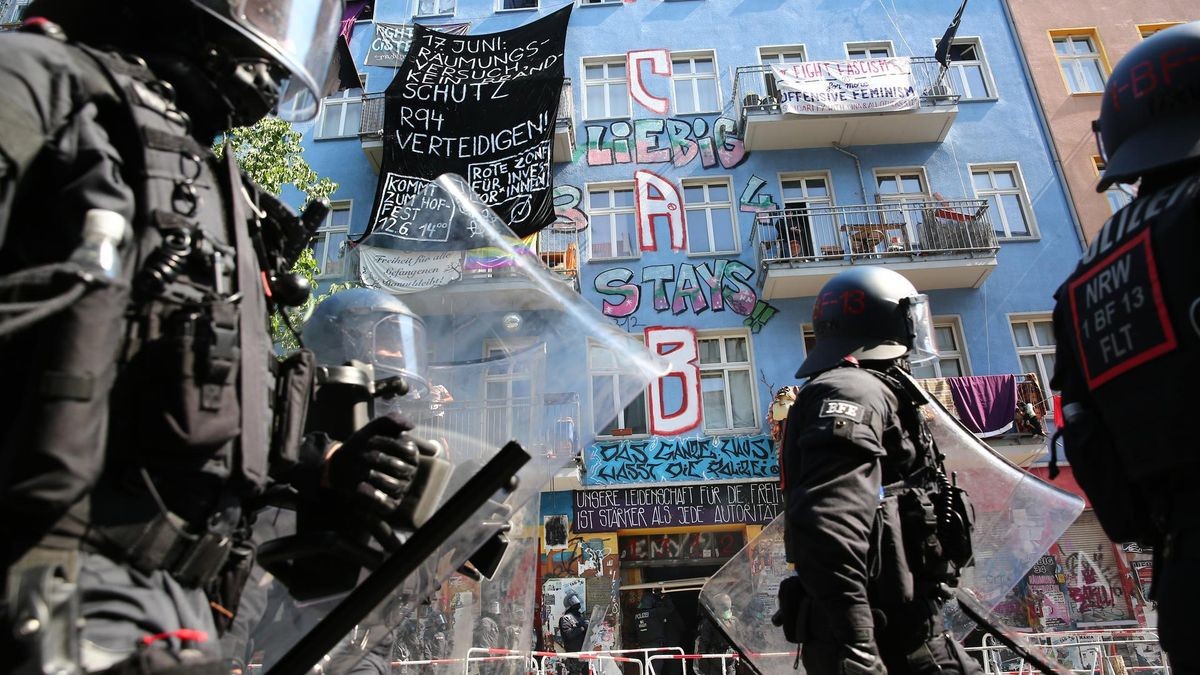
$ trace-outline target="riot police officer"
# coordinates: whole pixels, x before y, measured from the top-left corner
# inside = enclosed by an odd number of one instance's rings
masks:
[[[564,602],[565,611],[559,618],[558,627],[564,648],[568,653],[582,652],[584,648],[585,639],[589,624],[588,620],[582,613],[582,601],[577,593],[571,592],[565,597]],[[574,658],[566,659],[566,669],[569,674],[581,673],[586,671],[586,666],[581,660]]]
[[[409,425],[395,416],[377,420],[335,445],[310,441],[302,449],[281,442],[280,401],[273,402],[268,307],[288,284],[280,282],[323,214],[319,206],[300,219],[241,174],[231,153],[219,161],[208,148],[216,133],[255,121],[274,109],[301,120],[315,113],[336,38],[342,0],[127,0],[100,4],[84,0],[34,0],[22,32],[0,35],[0,87],[5,93],[0,130],[0,360],[6,364],[6,404],[0,407],[0,512],[11,514],[1,526],[6,606],[0,609],[0,650],[9,665],[26,659],[36,669],[78,659],[87,672],[114,667],[138,672],[211,667],[220,659],[217,634],[236,614],[238,597],[253,560],[245,504],[279,480],[324,495],[379,531],[399,506],[415,471],[411,448],[400,442]],[[75,643],[74,588],[82,621],[82,656],[62,647]]]
[[[1192,259],[1200,241],[1200,21],[1164,30],[1137,45],[1116,65],[1106,85],[1099,121],[1093,124],[1106,165],[1097,190],[1139,181],[1136,198],[1102,225],[1075,270],[1057,292],[1054,319],[1058,353],[1051,387],[1062,392],[1061,436],[1076,479],[1088,495],[1099,520],[1112,541],[1151,543],[1155,553],[1153,595],[1158,604],[1158,635],[1177,672],[1200,672],[1200,661],[1190,643],[1198,626],[1192,610],[1200,598],[1200,525],[1196,505],[1195,470],[1200,467],[1193,430],[1185,421],[1199,400],[1193,388],[1200,374],[1200,285]]]
[[[920,410],[925,396],[908,374],[909,361],[934,355],[928,302],[903,276],[879,266],[861,266],[842,272],[826,283],[814,302],[813,321],[816,343],[795,375],[807,379],[788,414],[783,448],[787,559],[795,565],[796,575],[785,580],[780,592],[781,613],[775,618],[791,642],[801,642],[804,668],[813,675],[839,675],[843,673],[978,672],[978,667],[943,629],[940,611],[946,595],[944,584],[955,582],[958,567],[968,563],[969,543],[951,541],[954,533],[938,531],[940,462]]]

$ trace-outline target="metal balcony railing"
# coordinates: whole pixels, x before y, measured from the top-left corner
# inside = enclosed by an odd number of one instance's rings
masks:
[[[756,215],[751,241],[757,253],[760,268],[782,263],[788,264],[858,258],[911,257],[946,255],[996,255],[998,242],[990,221],[987,200],[945,200],[805,208],[796,208],[761,211]]]
[[[384,126],[385,92],[371,92],[363,95],[360,122],[358,133],[360,140],[373,140],[382,138]],[[573,101],[571,80],[566,78],[560,96],[559,112],[555,122],[556,131],[570,130],[573,118]]]
[[[733,91],[733,105],[738,114],[739,121],[743,126],[748,115],[781,114],[779,91],[769,64],[742,66],[736,68]],[[957,104],[960,96],[954,89],[949,77],[943,77],[941,65],[932,57],[913,57],[910,62],[915,85],[920,97],[920,107],[924,108]]]
[[[419,431],[431,438],[470,439],[482,447],[498,449],[511,440],[519,440],[531,451],[541,454],[552,453],[560,457],[574,457],[580,450],[579,426],[580,406],[578,393],[548,393],[541,396],[496,400],[453,401],[439,404],[434,410],[422,416],[418,423]]]

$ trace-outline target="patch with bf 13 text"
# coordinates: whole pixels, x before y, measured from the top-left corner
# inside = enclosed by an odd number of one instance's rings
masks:
[[[865,410],[862,405],[847,401],[830,399],[823,401],[819,417],[838,417],[852,420],[856,422],[862,422]]]
[[[1071,321],[1075,328],[1078,352],[1089,390],[1093,390],[1125,372],[1175,349],[1177,342],[1163,298],[1150,237],[1151,231],[1147,230],[1124,244],[1068,285]]]

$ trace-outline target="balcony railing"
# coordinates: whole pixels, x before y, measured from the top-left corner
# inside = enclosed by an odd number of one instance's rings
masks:
[[[467,439],[483,448],[498,449],[510,440],[520,440],[527,450],[543,455],[550,452],[560,457],[574,457],[580,450],[579,426],[580,406],[578,394],[572,393],[549,393],[541,396],[518,398],[500,401],[479,400],[442,403],[422,418],[418,424],[420,432],[431,438],[447,438],[452,444],[457,439]]]
[[[999,247],[984,200],[947,200],[785,209],[761,211],[756,215],[752,240],[761,267],[785,264],[865,258],[938,256],[943,255],[994,255]]]
[[[742,66],[736,68],[733,95],[733,103],[743,124],[747,115],[766,114],[779,114],[781,110],[779,102],[780,95],[769,64]],[[941,65],[932,57],[912,57],[911,68],[921,108],[956,104],[961,96],[953,89],[950,78],[940,77]]]

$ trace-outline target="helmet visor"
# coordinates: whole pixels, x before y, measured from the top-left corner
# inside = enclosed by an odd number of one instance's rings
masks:
[[[198,1],[198,6],[239,31],[290,73],[282,88],[278,109],[279,116],[287,121],[302,121],[312,118],[316,113],[322,86],[330,69],[339,29],[343,5],[342,0],[238,0],[230,17],[209,7],[208,2]]]
[[[418,318],[393,313],[376,323],[373,333],[372,362],[377,374],[402,375],[408,382],[409,386],[423,391],[425,383],[421,376],[425,371],[425,326]]]
[[[908,357],[910,363],[917,364],[930,361],[938,357],[931,311],[928,296],[919,294],[903,299],[907,309],[910,336],[912,341]]]

